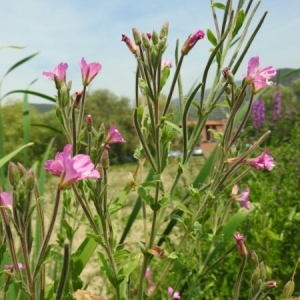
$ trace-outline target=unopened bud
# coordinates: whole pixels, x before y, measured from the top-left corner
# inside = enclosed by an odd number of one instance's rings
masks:
[[[266,293],[270,291],[270,290],[275,288],[276,286],[276,282],[274,281],[269,281],[265,283],[261,286],[260,290],[264,293]]]
[[[152,37],[152,41],[155,46],[159,41],[158,35],[156,31],[154,30],[153,29]]]
[[[164,50],[166,43],[167,40],[166,37],[164,37],[159,41],[158,45],[158,49],[160,50]]]
[[[22,164],[18,162],[17,165],[18,171],[19,169],[20,176],[21,178],[25,176],[27,172],[25,168]]]
[[[237,231],[234,235],[234,237],[236,240],[237,244],[237,248],[239,253],[241,257],[246,257],[248,253],[246,248],[244,244],[244,239],[243,235],[242,235],[238,232]]]
[[[224,77],[225,80],[228,80],[229,83],[234,84],[235,84],[235,80],[233,75],[232,72],[231,72],[229,67],[226,67],[222,69],[222,73]]]
[[[166,39],[168,35],[169,23],[170,22],[165,22],[162,27],[160,33],[160,37],[159,35],[160,39],[166,38],[164,39]]]
[[[136,44],[135,46],[132,42],[126,35],[122,34],[122,40],[120,41],[124,41],[128,47],[129,49],[134,55],[137,54],[137,49]]]
[[[149,49],[151,46],[149,39],[146,34],[143,33],[142,35],[142,39],[144,47],[147,49]]]
[[[147,36],[150,41],[152,37],[152,34],[149,32],[145,34],[147,35],[145,36]]]
[[[290,298],[293,294],[295,288],[295,284],[293,279],[289,281],[288,281],[284,287],[283,292],[283,299],[285,299]]]
[[[261,277],[260,269],[259,266],[257,266],[254,271],[252,275],[252,278],[253,282],[257,282]]]
[[[258,267],[259,265],[259,260],[257,255],[255,251],[252,251],[251,254],[251,261],[253,264],[254,268]]]
[[[141,37],[139,32],[134,26],[132,29],[134,40],[136,45],[140,45],[141,43]]]
[[[87,125],[87,129],[90,133],[92,130],[92,123],[93,121],[91,115],[87,115],[86,119]]]
[[[189,35],[189,36],[185,42],[183,46],[181,51],[183,55],[187,55],[189,52],[194,46],[197,42],[199,40],[204,38],[205,37],[205,33],[201,30],[197,30],[194,34]]]
[[[266,269],[264,263],[265,262],[260,262],[259,265],[261,275],[261,279],[267,278],[266,277]]]
[[[30,191],[34,189],[35,181],[35,177],[34,173],[32,169],[30,169],[27,173],[25,177],[25,186],[26,190]]]
[[[107,170],[109,167],[109,157],[108,150],[105,149],[101,157],[101,163],[104,170]]]
[[[66,107],[68,104],[68,93],[69,95],[68,90],[66,84],[63,84],[60,90],[60,103],[62,107]]]
[[[67,85],[65,86],[67,86],[67,90],[70,91],[72,87],[72,81],[70,81],[72,80],[68,81]]]
[[[8,169],[8,177],[10,184],[14,187],[16,187],[18,184],[20,180],[20,174],[18,168],[15,163],[9,162]]]
[[[100,176],[101,179],[103,176],[103,168],[101,164],[97,164],[95,169],[99,172]]]
[[[78,108],[79,105],[83,94],[83,91],[78,91],[76,92],[75,93],[75,98],[73,104],[73,108]]]

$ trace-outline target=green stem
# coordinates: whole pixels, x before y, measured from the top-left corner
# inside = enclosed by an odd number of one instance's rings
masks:
[[[247,257],[248,256],[246,256],[242,258],[242,260],[239,271],[236,283],[235,285],[233,299],[231,300],[238,300],[240,287],[244,270],[245,268]]]
[[[33,278],[34,280],[37,276],[39,271],[49,242],[56,220],[58,210],[60,199],[60,195],[61,191],[59,187],[57,187],[55,200],[54,205],[53,212],[49,227],[46,235],[43,242],[36,264],[33,274]]]
[[[84,86],[83,89],[83,93],[80,106],[80,110],[78,122],[77,133],[77,139],[78,139],[80,134],[83,121],[85,105],[86,91],[86,86]]]

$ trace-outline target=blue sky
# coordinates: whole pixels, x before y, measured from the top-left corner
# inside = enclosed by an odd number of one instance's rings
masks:
[[[50,95],[55,95],[54,84],[42,75],[42,71],[51,71],[59,62],[67,62],[69,66],[67,78],[73,82],[72,92],[81,89],[81,77],[78,62],[83,56],[89,62],[100,62],[103,68],[101,73],[94,80],[91,89],[109,89],[118,96],[126,96],[133,100],[134,90],[134,75],[136,64],[134,57],[121,41],[121,34],[127,34],[131,39],[131,27],[136,27],[142,32],[150,32],[155,28],[158,32],[165,21],[170,23],[168,43],[169,47],[165,54],[165,58],[174,58],[175,39],[179,38],[181,45],[189,34],[200,28],[205,31],[209,28],[214,31],[209,0],[185,0],[153,1],[115,0],[106,1],[92,0],[81,1],[63,0],[19,0],[17,1],[2,1],[0,15],[1,29],[1,46],[15,45],[27,47],[22,50],[5,49],[0,51],[0,78],[17,61],[37,51],[42,51],[39,55],[7,76],[2,85],[2,95],[13,89],[25,89],[32,80],[39,78],[31,89]],[[257,23],[265,11],[270,11],[257,37],[247,55],[247,59],[259,54],[262,66],[272,65],[278,68],[299,68],[300,43],[298,37],[300,29],[299,8],[299,1],[284,1],[264,0],[261,4],[256,14],[253,24]],[[209,53],[211,46],[206,39],[198,43],[189,55],[185,57],[182,73],[184,91],[187,92],[193,83],[202,75]],[[246,70],[247,62],[245,61],[238,72],[237,79],[241,79]]]

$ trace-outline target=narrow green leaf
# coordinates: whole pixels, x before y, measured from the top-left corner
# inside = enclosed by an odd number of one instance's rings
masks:
[[[107,260],[104,256],[103,253],[99,252],[98,253],[100,266],[102,270],[106,275],[111,284],[115,287],[117,286],[116,280],[115,280],[114,276],[113,271]]]
[[[217,132],[217,131],[213,129],[209,129],[208,131],[212,132],[213,135],[215,139],[218,139],[216,140],[221,141],[223,137],[223,134],[219,132]]]
[[[225,10],[226,6],[222,3],[217,2],[213,4],[212,7],[215,7],[220,9]]]
[[[210,29],[207,29],[207,37],[210,42],[211,42],[213,46],[216,46],[218,43],[217,39],[213,33]]]
[[[30,146],[34,144],[34,143],[30,142],[32,143],[29,143],[20,147],[4,157],[0,159],[0,168],[6,163],[9,161],[17,154],[25,148]]]
[[[161,75],[160,88],[160,90],[159,88],[160,92],[166,83],[169,77],[170,73],[170,68],[171,67],[168,66],[164,67],[164,68]]]
[[[98,245],[98,243],[93,239],[89,238],[85,238],[85,240],[84,240],[76,251],[76,252],[72,254],[71,259],[71,263],[72,273],[71,271],[72,280],[77,278],[81,273],[84,268],[94,253]]]
[[[48,125],[42,124],[31,123],[30,125],[34,127],[39,127],[46,128],[54,132],[62,135],[64,134],[63,131],[60,130],[54,127]]]
[[[149,190],[148,190],[142,186],[140,186],[137,188],[137,192],[138,194],[149,206],[153,204],[154,202],[154,198],[150,195]]]
[[[118,275],[118,279],[121,279],[121,281],[124,277],[124,279],[130,275],[137,266],[140,258],[140,253],[139,253],[136,255],[127,263],[119,270]]]
[[[1,99],[2,100],[7,96],[12,94],[19,93],[23,93],[33,95],[50,101],[56,103],[56,102],[55,98],[49,96],[41,93],[29,90],[14,90],[12,91],[11,91],[5,94]]]
[[[0,51],[1,50],[9,48],[14,49],[19,49],[17,50],[27,48],[24,46],[17,46],[11,45],[9,46],[4,46],[0,47]]]
[[[234,38],[238,33],[244,22],[245,18],[245,14],[243,10],[239,11],[239,12],[237,16],[237,19],[235,27],[232,34],[232,38]]]
[[[33,58],[41,52],[37,52],[24,58],[16,63],[11,67],[8,70],[3,77],[3,78],[7,76],[11,71],[28,61]]]

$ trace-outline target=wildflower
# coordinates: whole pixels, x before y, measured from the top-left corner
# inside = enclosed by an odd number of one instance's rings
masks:
[[[237,231],[234,235],[235,240],[236,238],[237,246],[238,250],[241,257],[246,257],[248,253],[246,248],[244,244],[244,236],[238,232]]]
[[[59,185],[59,189],[65,189],[77,181],[89,178],[100,178],[100,175],[98,171],[94,169],[94,165],[91,161],[88,155],[79,154],[71,158],[70,154],[71,148],[72,150],[72,145],[68,144],[64,148],[63,152],[58,152],[55,157],[55,160],[48,160],[45,164],[44,168],[52,173],[52,174],[61,178]]]
[[[170,59],[162,59],[161,64],[161,70],[164,71],[162,70],[166,67],[172,68],[173,67],[172,65],[172,61],[174,60]]]
[[[130,51],[134,54],[137,54],[137,49],[136,45],[134,45],[130,39],[124,34],[122,34],[122,38],[121,41],[124,41],[128,47]]]
[[[59,64],[54,70],[49,72],[45,71],[41,74],[53,80],[55,79],[54,76],[55,76],[62,82],[66,82],[66,73],[68,66],[68,64],[63,62]]]
[[[152,37],[152,34],[149,32],[147,32],[146,35],[147,36],[150,41]]]
[[[260,290],[264,293],[266,293],[272,289],[274,289],[276,286],[276,282],[274,281],[268,281],[264,283],[260,288]]]
[[[73,104],[73,108],[78,108],[79,105],[82,97],[83,95],[83,91],[76,91],[75,94],[75,98]]]
[[[174,289],[172,287],[168,287],[168,295],[169,297],[172,296],[172,299],[180,299],[180,293],[177,291],[174,292],[174,295],[173,293]],[[172,295],[173,294],[173,297]]]
[[[118,143],[122,143],[126,142],[123,138],[118,130],[115,126],[111,125],[110,126],[109,131],[106,137],[105,144]]]
[[[249,187],[245,187],[247,188],[242,192],[239,195],[238,192],[239,187],[236,185],[234,185],[232,189],[232,193],[231,194],[233,199],[239,202],[241,206],[248,210],[250,210],[250,203],[248,199],[249,199],[250,190]]]
[[[11,272],[13,272],[13,265],[4,265],[4,269],[9,270]],[[25,269],[25,267],[22,263],[18,263],[18,266],[19,270]]]
[[[12,194],[11,194],[7,192],[0,192],[0,202],[1,200],[0,205],[2,206],[6,206],[10,208],[12,207]]]
[[[150,295],[153,291],[155,287],[155,283],[154,282],[150,282],[147,290],[148,295]]]
[[[194,47],[198,40],[203,39],[205,37],[205,33],[201,30],[197,30],[194,34],[189,35],[189,36],[185,42],[183,46],[181,51],[183,55],[187,55],[192,48]]]
[[[269,171],[271,171],[274,167],[274,159],[269,153],[268,149],[265,149],[260,156],[250,159],[244,159],[243,162],[244,163],[253,167],[259,170],[266,169]]]
[[[273,82],[269,81],[268,80],[276,75],[276,71],[273,66],[268,66],[262,69],[259,68],[259,58],[260,57],[256,56],[250,59],[248,63],[248,68],[247,75],[243,75],[247,84],[251,84],[252,86],[252,93],[254,94],[256,93],[267,86],[273,85]]]
[[[275,90],[274,98],[274,102],[273,117],[273,121],[277,121],[279,117],[281,109],[281,93],[278,89],[276,92]]]
[[[262,100],[257,99],[253,101],[252,106],[252,117],[253,127],[258,130],[262,127],[265,121],[265,102]]]
[[[151,273],[152,273],[150,268],[148,267],[146,270],[145,275],[145,279],[147,282],[150,278],[151,277]]]
[[[100,63],[95,62],[88,64],[86,62],[84,58],[83,57],[79,63],[79,65],[81,69],[82,79],[82,83],[84,86],[88,86],[90,82],[94,79],[97,74],[101,71],[102,67]]]

